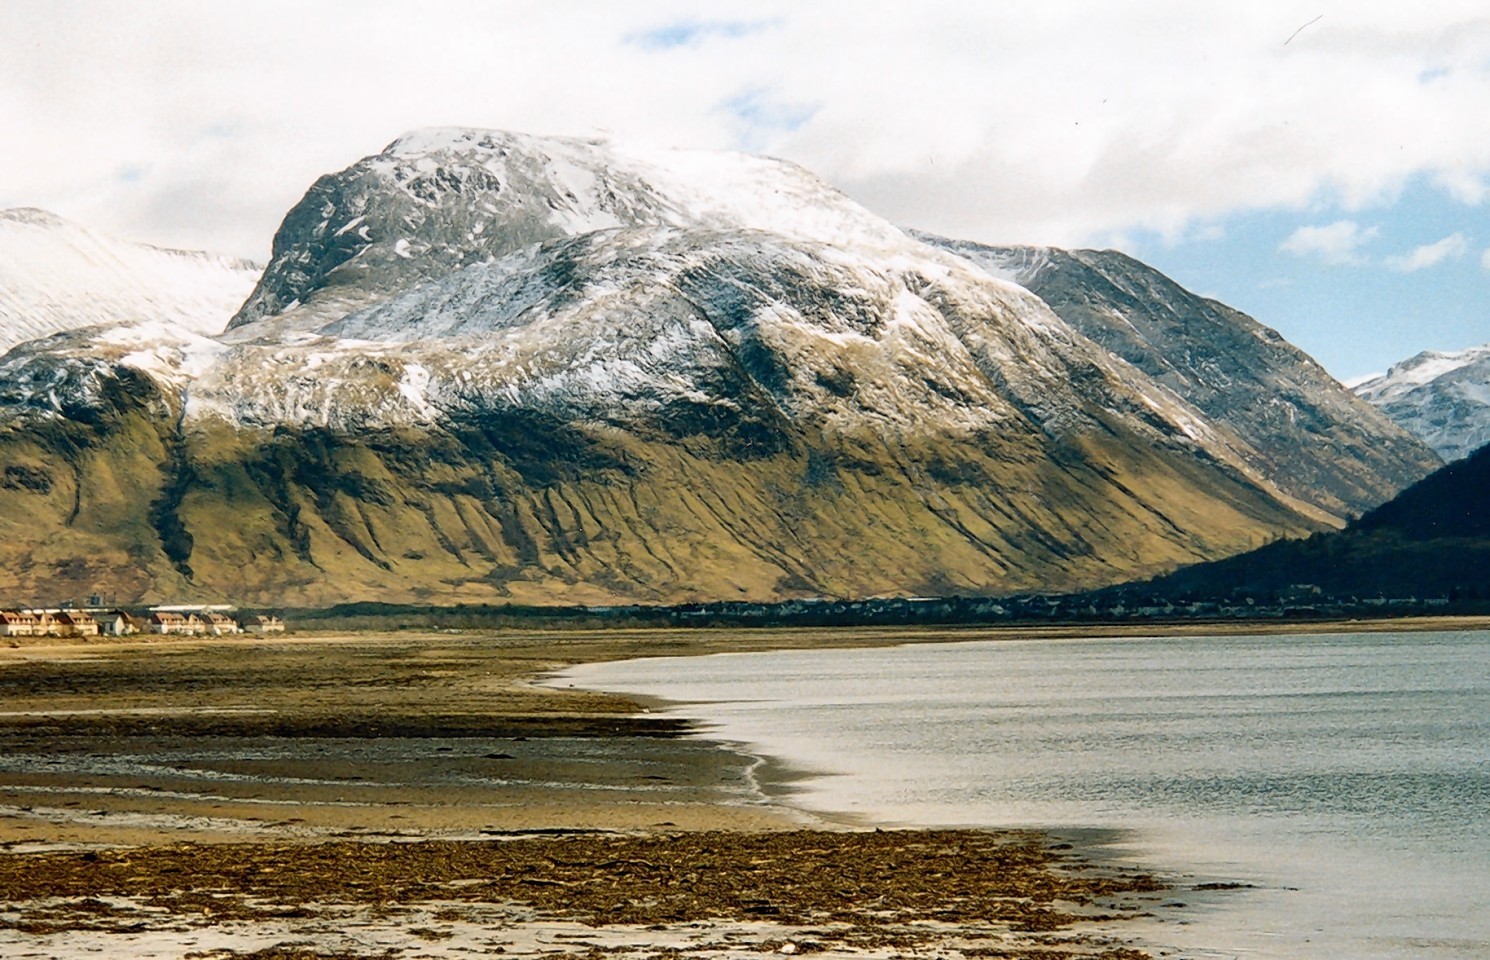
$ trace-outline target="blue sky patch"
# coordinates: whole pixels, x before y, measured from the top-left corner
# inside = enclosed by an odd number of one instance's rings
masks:
[[[665,50],[698,45],[709,39],[737,39],[764,31],[779,25],[779,21],[773,20],[685,20],[664,25],[630,35],[626,38],[627,42],[648,50]]]
[[[1424,179],[1417,179],[1388,202],[1353,211],[1328,203],[1301,210],[1253,211],[1219,219],[1172,242],[1153,232],[1128,234],[1125,251],[1153,265],[1196,293],[1217,298],[1274,328],[1342,380],[1384,370],[1393,363],[1427,349],[1454,350],[1490,342],[1490,271],[1483,260],[1490,245],[1490,224],[1484,207],[1459,202]]]
[[[793,132],[809,122],[819,108],[815,105],[790,103],[777,98],[768,89],[752,88],[722,103],[721,108],[732,116],[739,126],[735,148],[747,152],[758,152],[769,149],[772,140],[781,134]]]

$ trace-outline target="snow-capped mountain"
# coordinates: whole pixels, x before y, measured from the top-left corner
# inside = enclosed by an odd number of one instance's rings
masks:
[[[234,327],[304,305],[312,316],[333,315],[421,280],[442,277],[457,268],[500,258],[536,244],[629,227],[764,231],[785,238],[853,245],[902,245],[902,232],[793,164],[741,154],[683,150],[640,151],[602,141],[536,136],[488,130],[438,128],[413,132],[346,170],[320,178],[286,218],[274,240],[272,261],[257,289],[232,322]]]
[[[417,132],[313,186],[275,235],[272,262],[223,335],[187,330],[82,330],[26,344],[0,359],[0,441],[12,466],[0,481],[0,515],[32,518],[0,530],[25,553],[33,585],[66,576],[123,593],[203,585],[242,599],[312,602],[354,597],[613,601],[1061,589],[1111,582],[1330,524],[1350,509],[1289,491],[1268,474],[1274,464],[1240,431],[1075,328],[1027,289],[956,253],[904,233],[792,164],[732,154],[630,150],[605,143],[466,130]],[[1367,476],[1379,465],[1364,457],[1352,468]]]
[[[1147,265],[1116,251],[1066,250],[1038,247],[996,247],[923,235],[923,239],[963,255],[993,273],[1029,288],[1077,330],[1195,405],[1211,420],[1227,425],[1246,442],[1249,463],[1295,497],[1341,515],[1360,515],[1442,464],[1409,433],[1349,392],[1308,356],[1271,329],[1227,305],[1195,295]]]
[[[1392,366],[1386,373],[1354,385],[1355,394],[1378,407],[1387,416],[1432,447],[1446,461],[1460,460],[1490,442],[1490,344],[1455,352],[1426,351]]]
[[[0,211],[0,353],[22,342],[84,327],[147,324],[177,326],[189,334],[209,335],[221,332],[227,319],[252,289],[262,267],[251,262],[192,251],[172,250],[114,239],[40,210],[22,208]]]

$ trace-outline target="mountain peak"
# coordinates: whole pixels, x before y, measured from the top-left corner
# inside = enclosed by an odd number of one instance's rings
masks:
[[[1457,351],[1425,351],[1394,364],[1386,373],[1361,382],[1353,387],[1357,395],[1380,408],[1384,413],[1451,461],[1462,458],[1490,441],[1490,343]]]
[[[1490,344],[1457,351],[1423,351],[1407,359],[1392,365],[1382,377],[1382,386],[1422,385],[1467,366],[1481,362],[1490,356]],[[1360,386],[1365,390],[1372,381],[1368,381]]]
[[[70,221],[48,210],[32,207],[19,207],[0,210],[0,220],[18,223],[45,226],[77,226]]]
[[[517,147],[539,148],[546,143],[586,144],[592,146],[599,146],[607,142],[599,138],[550,137],[500,130],[469,127],[448,126],[419,128],[409,131],[392,141],[382,152],[383,156],[413,157],[443,152],[462,152],[495,151]]]
[[[322,177],[286,217],[274,241],[274,257],[260,285],[230,326],[237,327],[301,306],[306,326],[344,315],[353,307],[371,305],[414,282],[443,276],[455,269],[508,256],[537,244],[615,229],[753,231],[838,246],[903,247],[911,242],[905,233],[793,163],[739,153],[630,147],[603,140],[537,136],[459,127],[415,130],[345,170]]]

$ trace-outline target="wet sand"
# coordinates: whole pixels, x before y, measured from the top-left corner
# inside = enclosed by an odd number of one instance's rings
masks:
[[[753,761],[680,736],[676,721],[649,718],[624,698],[537,686],[534,678],[566,663],[669,648],[674,638],[633,635],[398,635],[381,637],[345,635],[259,639],[96,641],[0,648],[0,848],[42,849],[61,844],[127,844],[245,839],[320,840],[338,836],[471,837],[511,831],[665,827],[759,829],[797,825],[800,819],[765,802],[751,777]]]
[[[35,641],[0,647],[0,956],[323,957],[600,954],[650,946],[702,957],[775,949],[862,956],[931,948],[964,956],[1123,955],[1089,917],[1158,909],[1157,883],[1075,860],[1051,838],[991,833],[849,831],[774,803],[759,761],[683,735],[684,727],[623,698],[536,683],[565,665],[606,659],[768,649],[1081,634],[1094,630],[887,629],[446,633],[263,638]],[[1049,920],[1044,928],[977,900],[956,878],[967,877]],[[765,870],[793,866],[802,882]],[[621,898],[595,908],[600,889]],[[885,903],[920,904],[886,913]],[[949,868],[949,858],[983,867]]]

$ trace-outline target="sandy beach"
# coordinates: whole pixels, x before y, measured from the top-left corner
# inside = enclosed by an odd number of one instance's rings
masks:
[[[1165,909],[1164,882],[1087,860],[1054,837],[962,831],[869,831],[811,818],[780,803],[760,761],[685,734],[682,725],[623,698],[537,682],[568,664],[623,658],[769,649],[1093,634],[1094,630],[883,629],[342,634],[250,639],[22,641],[0,648],[0,955],[23,957],[315,957],[656,954],[722,956],[767,950],[884,957],[927,948],[964,956],[1135,956],[1114,932],[1115,918]],[[1388,628],[1467,628],[1437,620]]]

